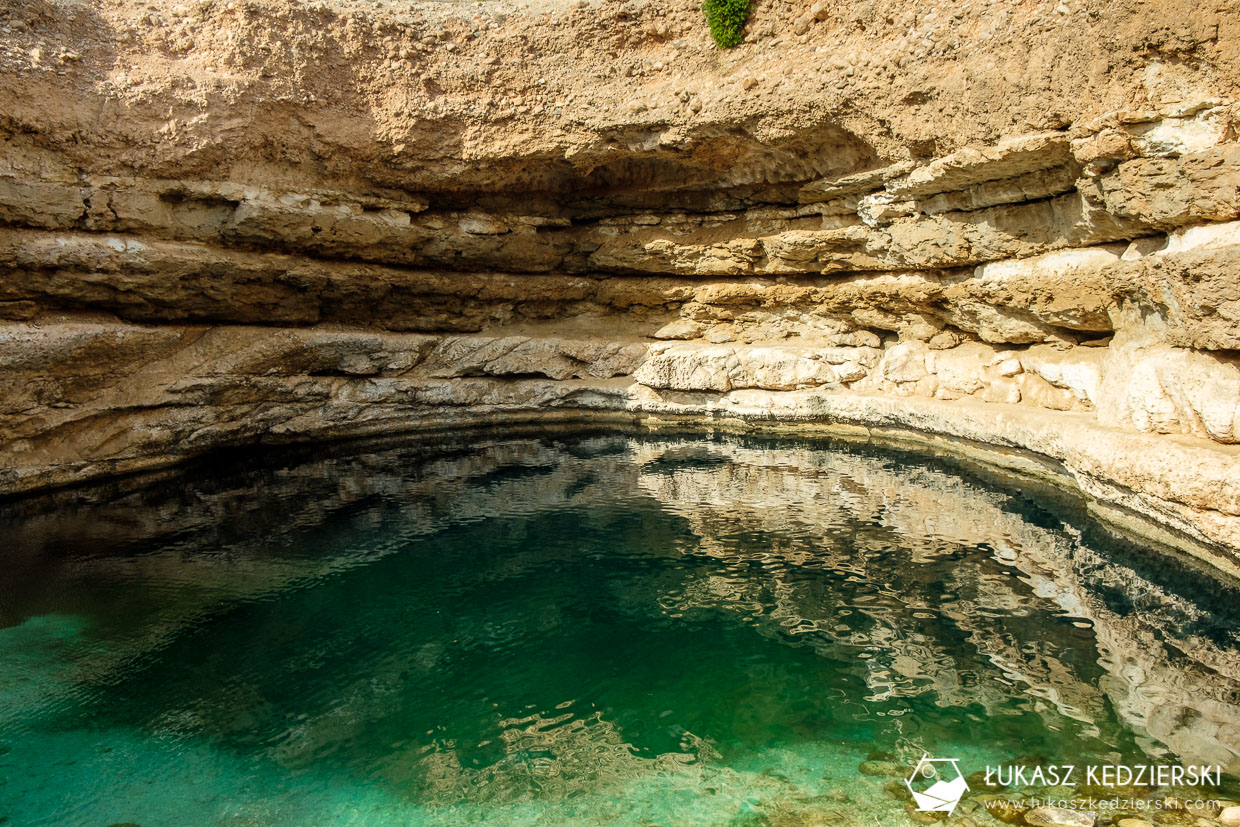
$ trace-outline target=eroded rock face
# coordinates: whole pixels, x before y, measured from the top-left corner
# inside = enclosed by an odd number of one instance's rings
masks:
[[[714,54],[694,3],[469,8],[431,2],[410,10],[276,2],[143,7],[107,0],[70,8],[23,0],[5,10],[0,82],[0,493],[14,493],[170,463],[223,445],[314,439],[531,418],[676,417],[773,422],[943,440],[1082,487],[1121,520],[1144,520],[1225,567],[1240,569],[1240,277],[1240,12],[1171,3],[1030,11],[944,2],[855,4],[803,21],[803,8],[773,4],[756,11],[746,46]]]

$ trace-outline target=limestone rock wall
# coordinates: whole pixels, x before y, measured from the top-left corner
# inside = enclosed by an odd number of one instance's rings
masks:
[[[1240,88],[1240,13],[1190,4],[1044,4],[998,9],[984,3],[861,3],[811,14],[778,2],[757,10],[746,45],[725,53],[712,51],[694,3],[457,4],[427,2],[413,8],[259,2],[137,6],[114,0],[68,6],[21,0],[0,16],[0,495],[163,465],[222,446],[536,419],[692,417],[704,422],[775,422],[949,443],[1084,489],[1114,516],[1191,546],[1222,567],[1240,572]]]

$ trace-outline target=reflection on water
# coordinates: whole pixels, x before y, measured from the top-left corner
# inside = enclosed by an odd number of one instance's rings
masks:
[[[234,463],[153,487],[123,483],[0,506],[7,575],[0,582],[0,815],[15,824],[187,823],[253,824],[360,823],[859,823],[911,824],[899,776],[925,752],[958,757],[965,771],[1006,761],[1209,763],[1240,770],[1240,601],[1235,586],[1108,535],[1072,506],[940,461],[810,442],[614,436],[473,441],[467,450],[410,446],[288,464]],[[983,808],[955,818],[997,824]]]

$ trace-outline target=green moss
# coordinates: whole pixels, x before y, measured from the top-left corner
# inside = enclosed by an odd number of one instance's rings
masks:
[[[704,0],[703,8],[713,39],[720,48],[730,48],[740,43],[742,39],[742,29],[748,17],[750,8],[750,0]]]

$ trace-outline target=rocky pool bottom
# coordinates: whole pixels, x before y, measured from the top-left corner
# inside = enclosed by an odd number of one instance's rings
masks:
[[[818,441],[580,433],[570,437],[488,437],[238,459],[149,483],[126,481],[0,504],[6,575],[0,579],[0,824],[292,824],[909,824],[946,818],[916,811],[905,781],[924,755],[955,759],[970,785],[950,824],[1036,823],[1031,798],[1096,804],[1100,824],[1127,818],[1197,827],[1224,819],[1219,804],[1240,799],[1240,587],[1186,561],[1107,532],[1076,502],[948,459]],[[1221,786],[1090,785],[986,787],[987,765],[1220,765]]]

